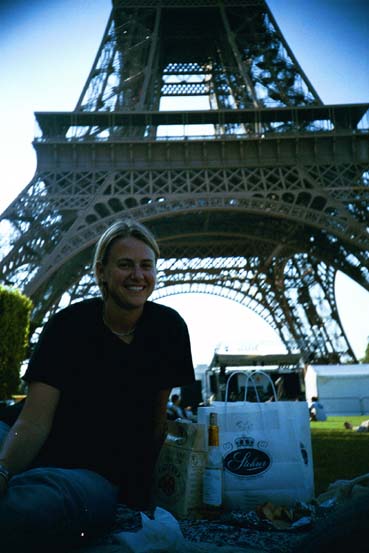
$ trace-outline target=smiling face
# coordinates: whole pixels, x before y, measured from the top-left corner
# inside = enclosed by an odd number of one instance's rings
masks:
[[[154,251],[146,244],[142,241],[131,236],[124,238],[117,238],[112,244],[105,265],[99,264],[98,269],[100,277],[104,284],[106,295],[105,299],[107,304],[111,304],[111,307],[118,307],[125,310],[137,310],[141,312],[145,303],[154,290],[156,279],[156,260]]]

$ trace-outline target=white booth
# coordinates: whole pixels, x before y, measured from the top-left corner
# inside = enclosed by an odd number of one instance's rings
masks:
[[[346,365],[308,365],[305,374],[305,382],[306,400],[310,403],[312,397],[317,396],[323,405],[328,416],[353,415],[362,415],[369,414],[369,364],[350,364]]]

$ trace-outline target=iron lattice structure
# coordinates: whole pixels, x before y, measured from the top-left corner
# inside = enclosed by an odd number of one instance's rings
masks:
[[[187,292],[206,292],[227,297],[248,307],[265,319],[278,333],[288,352],[309,351],[317,362],[356,361],[340,320],[335,299],[335,275],[340,270],[369,291],[368,250],[369,104],[324,105],[290,49],[264,0],[114,0],[108,24],[95,60],[74,112],[35,113],[40,131],[34,142],[38,162],[35,177],[0,217],[11,226],[10,246],[0,261],[1,278],[4,284],[18,287],[35,301],[33,320],[35,327],[61,306],[98,293],[90,270],[94,244],[103,230],[123,214],[144,221],[157,236],[162,254],[158,269],[158,286],[154,297]],[[171,100],[177,109],[165,107]]]

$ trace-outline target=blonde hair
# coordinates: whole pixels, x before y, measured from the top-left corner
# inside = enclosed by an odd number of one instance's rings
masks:
[[[143,242],[153,250],[156,262],[160,255],[160,250],[157,242],[154,236],[148,228],[134,219],[125,219],[116,222],[106,229],[98,241],[96,247],[93,262],[93,268],[96,281],[102,293],[104,293],[104,288],[98,273],[97,266],[99,263],[103,266],[107,264],[108,259],[112,244],[116,239],[121,238],[133,237]]]

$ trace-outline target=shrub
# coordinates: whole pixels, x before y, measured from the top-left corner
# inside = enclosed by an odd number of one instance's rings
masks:
[[[31,300],[20,292],[16,290],[10,290],[0,285],[0,400],[8,399],[19,391],[20,377],[20,367],[22,362],[25,358],[27,353],[31,312],[33,305]]]

